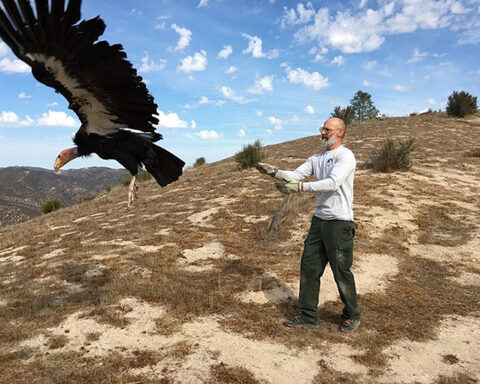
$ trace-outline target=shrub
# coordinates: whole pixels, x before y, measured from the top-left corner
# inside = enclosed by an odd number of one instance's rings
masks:
[[[63,207],[63,206],[62,202],[58,199],[51,199],[42,204],[41,209],[44,214],[46,214],[57,210]]]
[[[139,171],[137,175],[136,182],[140,183],[152,179],[152,175],[149,173],[145,171]],[[129,185],[131,181],[131,175],[127,175],[122,179],[121,184],[124,186],[129,186]]]
[[[475,113],[477,109],[477,98],[463,91],[459,92],[454,92],[449,96],[447,104],[446,111],[450,116],[459,117],[463,117],[467,115]]]
[[[407,170],[411,168],[410,155],[414,148],[414,138],[409,138],[398,143],[398,145],[391,139],[387,139],[384,143],[382,148],[373,152],[370,156],[370,161],[366,165],[367,168],[371,168],[378,172],[390,172],[398,170]]]
[[[194,167],[198,167],[204,165],[206,163],[206,159],[203,157],[199,157],[201,158],[197,158],[193,166]]]
[[[262,145],[260,140],[256,140],[253,144],[244,145],[241,151],[235,155],[235,159],[242,169],[250,168],[255,166],[259,162],[263,161],[266,157],[266,156],[261,149]]]
[[[79,203],[87,202],[95,199],[97,197],[94,195],[90,195],[86,196],[79,200]]]
[[[352,106],[348,106],[344,108],[339,107],[341,106],[336,106],[331,114],[331,117],[336,117],[342,119],[346,125],[350,124],[353,120],[355,113],[354,109]]]

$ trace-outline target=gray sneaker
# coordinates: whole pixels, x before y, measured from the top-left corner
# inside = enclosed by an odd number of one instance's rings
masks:
[[[313,328],[318,327],[318,324],[314,323],[308,322],[301,317],[297,316],[292,318],[285,321],[285,326],[290,327],[296,327]]]
[[[358,319],[343,319],[341,324],[340,329],[343,332],[351,332],[355,331],[357,327],[360,323],[360,320]]]

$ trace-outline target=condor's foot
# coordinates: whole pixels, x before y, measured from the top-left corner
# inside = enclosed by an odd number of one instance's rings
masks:
[[[134,202],[137,197],[138,186],[136,184],[136,175],[133,175],[129,185],[128,194],[127,210],[133,207],[134,203]]]

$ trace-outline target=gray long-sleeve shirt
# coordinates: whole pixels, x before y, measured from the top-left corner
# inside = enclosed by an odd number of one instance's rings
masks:
[[[316,181],[303,183],[303,191],[316,192],[317,196],[316,209],[315,215],[320,218],[326,220],[342,220],[353,221],[353,192],[354,174],[356,166],[356,161],[353,152],[342,145],[338,148],[313,155],[306,160],[306,162],[293,171],[278,170],[274,177],[281,180],[290,181],[292,180],[299,181],[314,175]]]

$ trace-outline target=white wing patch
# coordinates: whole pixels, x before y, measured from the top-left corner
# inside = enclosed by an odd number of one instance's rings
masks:
[[[103,136],[116,133],[119,128],[123,128],[126,126],[114,122],[117,116],[110,113],[104,105],[90,92],[86,89],[82,87],[80,83],[74,78],[68,75],[62,62],[55,57],[37,53],[33,54],[29,54],[25,55],[31,60],[43,63],[47,70],[54,75],[55,79],[67,88],[71,93],[74,99],[84,99],[88,101],[88,104],[82,105],[77,109],[86,117],[87,123],[85,128],[88,133],[95,133]]]

